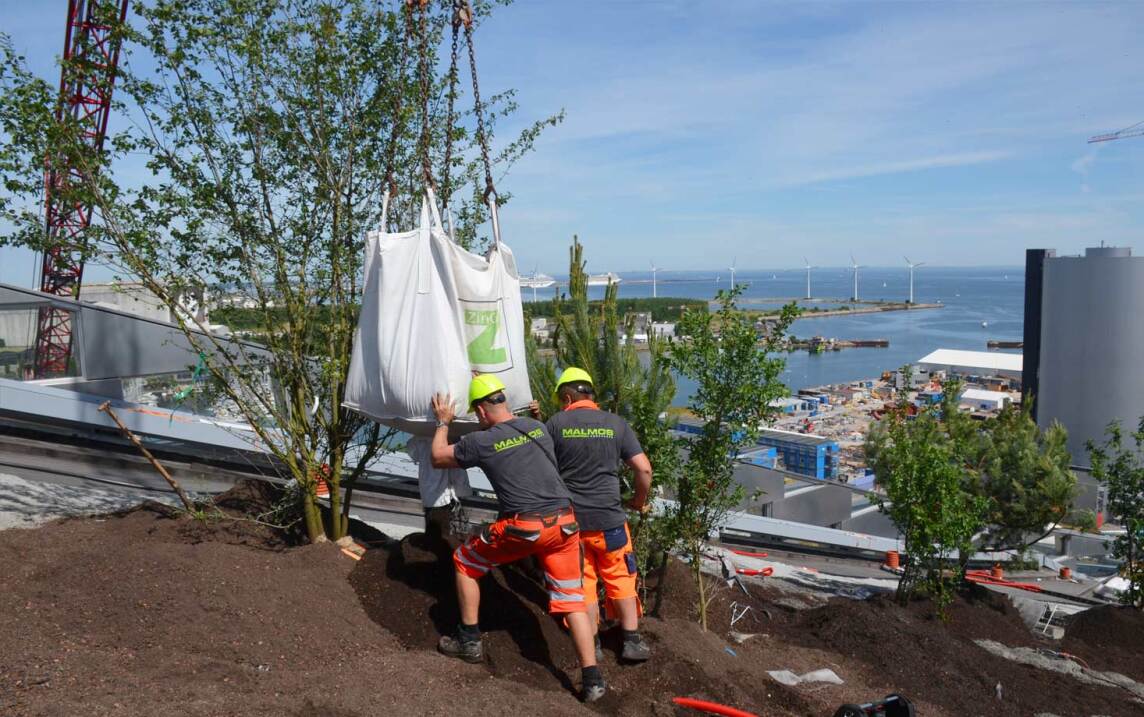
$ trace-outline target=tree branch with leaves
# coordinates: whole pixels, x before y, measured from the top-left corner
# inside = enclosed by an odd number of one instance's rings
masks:
[[[287,476],[300,484],[309,538],[340,537],[348,527],[348,491],[393,434],[342,407],[363,278],[364,235],[383,224],[381,201],[391,168],[397,194],[392,199],[392,216],[413,217],[426,183],[413,125],[424,85],[435,98],[446,92],[447,78],[438,75],[435,48],[453,15],[453,2],[430,6],[425,24],[428,76],[423,86],[404,57],[410,52],[406,4],[382,5],[366,0],[157,0],[134,6],[135,18],[116,30],[125,41],[114,110],[129,126],[109,137],[104,153],[85,152],[70,118],[55,122],[52,86],[26,72],[6,40],[1,40],[0,124],[9,135],[0,153],[1,211],[11,228],[0,243],[46,248],[39,203],[44,156],[64,155],[80,171],[65,200],[92,207],[97,218],[75,249],[124,278],[137,281],[168,306],[195,353],[202,354],[210,380]],[[483,173],[467,114],[448,122],[438,102],[428,102],[430,169],[441,174],[446,140],[458,145],[449,158],[454,186],[472,185],[473,194],[460,200],[456,236],[464,246],[477,246],[488,214]],[[220,336],[202,318],[181,310],[182,296],[206,288],[240,296],[255,307],[257,351]],[[540,130],[560,120],[558,115],[531,124],[495,157],[503,168],[530,150]],[[504,94],[486,102],[485,134],[515,109]],[[324,522],[314,493],[322,474],[330,485],[330,515]],[[490,13],[492,2],[475,3],[477,21]]]
[[[794,303],[784,306],[776,320],[758,328],[753,318],[736,307],[742,286],[717,294],[718,310],[712,313],[705,308],[686,310],[677,328],[681,338],[671,340],[668,352],[668,365],[679,375],[695,381],[696,389],[688,404],[693,414],[703,423],[700,434],[692,440],[681,440],[678,447],[688,453],[669,488],[675,503],[668,513],[673,547],[680,549],[689,561],[699,597],[699,622],[706,629],[709,585],[702,572],[703,551],[711,535],[724,524],[730,512],[743,501],[744,488],[734,481],[734,470],[743,447],[755,444],[763,425],[773,421],[779,410],[770,404],[789,393],[780,379],[786,360],[775,356],[799,310]]]

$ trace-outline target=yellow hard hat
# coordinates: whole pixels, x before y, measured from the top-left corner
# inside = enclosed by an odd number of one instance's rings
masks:
[[[477,402],[482,400],[495,393],[505,390],[505,386],[499,378],[491,374],[478,374],[471,379],[468,396],[470,406]]]
[[[561,386],[568,383],[586,383],[594,387],[593,381],[590,375],[586,370],[576,367],[569,367],[564,370],[558,379],[556,385],[557,392]]]

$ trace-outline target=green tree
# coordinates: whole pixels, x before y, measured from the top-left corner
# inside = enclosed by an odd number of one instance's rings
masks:
[[[1117,537],[1113,543],[1113,556],[1122,561],[1121,573],[1128,581],[1128,588],[1121,596],[1122,603],[1140,609],[1144,608],[1144,519],[1144,424],[1142,416],[1135,431],[1126,436],[1119,421],[1111,422],[1106,430],[1106,440],[1099,445],[1092,441],[1087,442],[1093,477],[1105,484],[1108,492],[1107,509],[1111,519],[1123,527],[1125,533]]]
[[[1057,422],[1043,432],[1031,416],[1031,406],[1005,408],[997,415],[980,422],[958,409],[963,383],[955,380],[946,383],[940,405],[922,409],[916,418],[909,416],[908,394],[903,392],[892,420],[873,427],[867,445],[867,459],[878,477],[879,484],[899,495],[882,506],[905,534],[904,524],[920,535],[923,542],[931,530],[951,537],[954,543],[960,542],[963,528],[972,536],[966,550],[955,547],[925,556],[933,565],[908,574],[898,588],[903,601],[921,585],[945,600],[949,598],[946,581],[940,580],[940,564],[957,551],[957,576],[963,575],[971,555],[977,551],[1023,551],[1050,532],[1064,519],[1077,492],[1075,475],[1071,471],[1066,432]],[[952,502],[938,492],[954,488],[940,480],[930,481],[924,477],[926,470],[937,470],[936,451],[940,448],[959,477],[961,496]],[[933,514],[932,505],[952,505],[954,513]],[[892,506],[899,499],[918,501],[918,505]],[[913,556],[907,544],[907,563]],[[922,451],[917,457],[908,454],[913,450]]]
[[[703,423],[700,434],[679,444],[688,453],[671,487],[675,504],[668,512],[673,547],[680,549],[688,559],[699,596],[698,612],[701,626],[706,630],[709,587],[701,569],[703,549],[713,532],[726,521],[729,512],[743,501],[743,488],[732,478],[740,450],[756,441],[763,424],[772,421],[778,411],[769,404],[788,393],[779,378],[785,367],[785,359],[772,357],[798,313],[797,305],[788,304],[761,337],[751,316],[737,308],[736,300],[742,290],[742,286],[717,294],[718,309],[714,314],[704,309],[688,309],[677,327],[682,338],[669,341],[668,365],[681,376],[691,379],[697,385],[688,407]]]
[[[54,85],[31,76],[5,39],[0,42],[0,125],[8,136],[0,156],[4,192],[0,207],[12,230],[1,243],[45,248],[40,207],[44,157],[65,158],[77,171],[63,200],[92,207],[98,219],[73,250],[143,285],[174,310],[185,292],[215,285],[243,294],[255,304],[254,332],[266,344],[260,352],[220,338],[187,312],[174,311],[187,340],[206,357],[206,371],[285,471],[303,487],[303,509],[310,538],[343,536],[349,521],[339,488],[351,485],[385,444],[386,432],[342,407],[362,279],[363,236],[386,221],[379,213],[383,191],[394,190],[391,216],[412,217],[427,182],[440,186],[446,203],[454,186],[473,187],[460,193],[455,236],[466,245],[479,243],[491,173],[477,150],[481,127],[489,140],[499,119],[516,110],[509,92],[475,104],[483,113],[452,114],[457,86],[437,71],[436,45],[451,26],[453,4],[380,4],[367,0],[159,0],[134,6],[133,25],[121,27],[125,56],[116,84],[117,112],[129,118],[128,128],[110,137],[103,153],[86,152],[72,118],[54,121]],[[557,115],[529,126],[489,159],[503,171],[528,150],[544,126],[560,121]],[[327,472],[331,486],[331,518],[324,524],[314,496],[317,475]],[[115,176],[123,160],[144,157],[148,176]],[[491,11],[488,1],[474,3],[477,23]]]
[[[1077,493],[1077,480],[1070,468],[1071,456],[1067,448],[1067,432],[1057,421],[1043,432],[1031,416],[1031,405],[1021,408],[1007,406],[997,415],[980,424],[957,412],[955,405],[944,410],[946,414],[966,423],[972,431],[966,442],[966,478],[968,492],[986,500],[985,529],[974,539],[975,549],[992,551],[1013,550],[1022,551],[1048,534],[1068,515],[1071,504]]]
[[[897,587],[897,600],[904,605],[918,590],[929,593],[941,613],[952,598],[952,588],[963,576],[963,572],[947,578],[945,571],[955,565],[965,566],[955,558],[973,553],[973,536],[983,527],[988,501],[965,490],[963,448],[950,423],[942,423],[942,406],[922,408],[914,414],[904,395],[896,408],[890,411],[870,430],[866,445],[867,460],[886,496],[880,505],[902,535],[906,553],[904,571]],[[955,410],[960,386],[953,382],[946,386],[944,405]]]

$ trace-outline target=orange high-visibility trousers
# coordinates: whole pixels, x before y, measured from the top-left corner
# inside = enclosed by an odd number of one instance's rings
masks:
[[[474,579],[484,576],[493,567],[535,555],[543,568],[549,599],[549,612],[554,614],[587,611],[581,568],[580,532],[573,513],[569,512],[543,517],[512,517],[502,518],[484,528],[480,534],[471,538],[454,552],[454,563],[456,570]]]
[[[584,555],[584,592],[588,603],[598,602],[598,583],[603,582],[605,596],[609,604],[616,600],[638,597],[637,584],[638,572],[627,522],[622,526],[605,531],[582,531],[580,537]]]

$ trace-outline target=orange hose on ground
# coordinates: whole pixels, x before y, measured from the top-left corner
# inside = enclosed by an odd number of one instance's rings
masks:
[[[672,700],[677,705],[725,717],[759,717],[753,713],[748,712],[724,705],[708,701],[685,697],[676,697]]]
[[[774,571],[773,567],[767,567],[762,569],[752,569],[740,568],[736,570],[737,574],[748,576],[755,576],[768,577],[772,575]]]
[[[764,552],[755,552],[736,549],[731,549],[731,553],[732,552],[739,555],[750,557],[764,558],[768,557],[768,553]]]
[[[977,583],[988,585],[1002,586],[1025,590],[1033,592],[1042,592],[1043,588],[1039,585],[1031,583],[1016,582],[1004,579],[996,579],[983,575],[967,573],[966,580]]]

